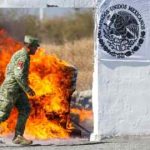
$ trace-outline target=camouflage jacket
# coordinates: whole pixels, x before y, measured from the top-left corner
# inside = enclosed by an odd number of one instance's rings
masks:
[[[30,57],[25,48],[22,48],[22,49],[16,52],[12,57],[8,65],[7,66],[5,75],[5,79],[1,86],[1,90],[8,90],[12,91],[17,92],[21,90],[25,91],[23,92],[27,92],[31,89],[30,88],[28,85],[28,79],[29,69],[30,61]]]

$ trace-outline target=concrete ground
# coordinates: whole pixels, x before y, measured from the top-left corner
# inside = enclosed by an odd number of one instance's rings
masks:
[[[129,136],[131,137],[125,136],[127,137],[118,137],[106,139],[104,139],[100,142],[91,142],[87,139],[85,138],[83,139],[77,138],[65,140],[63,139],[55,139],[47,141],[34,141],[33,145],[29,146],[22,146],[16,145],[11,143],[11,139],[9,138],[1,138],[0,146],[0,150],[150,150],[150,136]]]

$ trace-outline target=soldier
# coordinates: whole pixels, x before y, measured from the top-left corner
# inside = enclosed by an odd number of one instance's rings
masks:
[[[16,125],[15,134],[15,135],[12,141],[16,144],[27,145],[33,144],[32,143],[32,141],[27,139],[23,137],[26,122],[30,112],[30,106],[28,100],[27,94],[31,96],[35,96],[35,92],[29,87],[28,82],[29,67],[30,61],[30,55],[34,55],[36,51],[39,46],[39,40],[31,36],[26,35],[24,39],[24,47],[13,55],[8,65],[7,66],[5,75],[5,79],[0,88],[0,122],[7,120],[13,107],[15,106],[18,110],[18,120]]]

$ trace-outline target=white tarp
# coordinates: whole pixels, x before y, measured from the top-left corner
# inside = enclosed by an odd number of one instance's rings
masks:
[[[97,7],[98,5],[97,12],[97,47],[100,52],[101,57],[99,58],[103,60],[107,60],[116,61],[116,60],[123,61],[128,60],[128,61],[132,60],[141,61],[150,61],[150,50],[149,46],[150,38],[150,4],[150,0],[142,0],[142,4],[140,0],[106,0],[104,1],[99,1]]]

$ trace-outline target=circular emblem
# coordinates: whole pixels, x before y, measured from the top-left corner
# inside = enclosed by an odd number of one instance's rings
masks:
[[[123,4],[118,4],[108,8],[101,16],[99,24],[98,35],[99,42],[101,46],[102,46],[104,51],[117,58],[123,58],[128,57],[135,53],[135,52],[139,50],[144,41],[145,35],[145,25],[141,15],[140,14],[136,9],[130,6]]]

